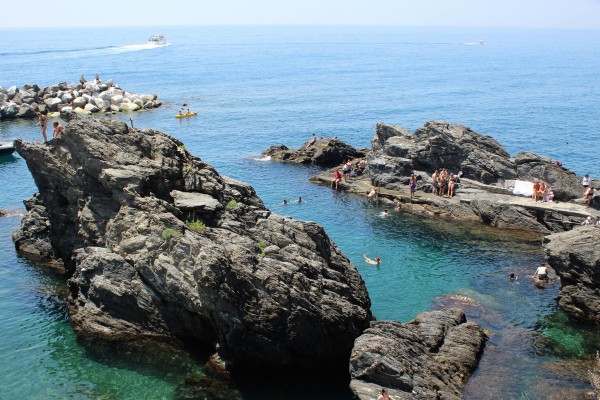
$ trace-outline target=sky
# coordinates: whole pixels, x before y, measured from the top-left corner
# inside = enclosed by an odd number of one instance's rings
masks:
[[[564,28],[600,29],[600,0],[275,0],[104,0],[92,3],[79,0],[29,0],[3,2],[0,27],[5,29],[38,27],[127,26],[226,25],[390,25],[413,26],[509,27]]]

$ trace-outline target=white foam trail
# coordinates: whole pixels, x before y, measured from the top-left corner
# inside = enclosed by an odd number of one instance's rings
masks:
[[[265,156],[263,157],[262,157],[250,158],[255,161],[266,162],[271,160],[271,156]]]
[[[170,46],[172,43],[168,43],[161,45],[150,43],[144,43],[146,44],[125,45],[123,46],[113,47],[106,49],[111,52],[116,53],[132,52],[137,51],[154,49],[162,47]]]

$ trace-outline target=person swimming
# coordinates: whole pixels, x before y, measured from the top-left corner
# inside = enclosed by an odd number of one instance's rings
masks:
[[[515,273],[510,273],[509,277],[509,281],[512,282],[516,281],[517,279],[517,275],[516,277]]]
[[[374,260],[369,258],[364,254],[363,253],[363,257],[366,263],[367,262],[369,264],[378,266],[380,265],[381,261],[380,257],[376,257]]]

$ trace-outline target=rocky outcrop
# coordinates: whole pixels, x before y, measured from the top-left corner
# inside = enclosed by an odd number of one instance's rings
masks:
[[[48,238],[73,275],[69,282],[71,322],[81,336],[114,339],[137,337],[178,337],[216,350],[231,368],[245,371],[315,369],[339,370],[345,367],[354,341],[371,322],[370,302],[364,283],[354,267],[318,224],[298,221],[271,213],[247,184],[220,175],[209,165],[185,151],[182,143],[158,131],[130,129],[123,122],[98,120],[74,116],[60,139],[55,139],[48,145],[18,141],[15,145],[34,177],[47,213]]]
[[[52,245],[49,234],[50,223],[48,214],[40,199],[39,195],[35,195],[32,199],[23,201],[27,212],[21,222],[20,228],[14,232],[12,238],[19,256],[33,260],[43,262],[56,268],[61,271],[64,266],[59,254]]]
[[[317,139],[314,145],[307,147],[305,145],[296,150],[290,149],[284,145],[272,146],[261,154],[274,160],[300,164],[309,164],[326,167],[331,167],[339,165],[350,159],[363,158],[366,154],[366,150],[356,149],[338,139],[333,138]]]
[[[41,88],[37,85],[26,84],[21,89],[14,86],[7,89],[0,88],[0,120],[18,118],[35,118],[38,111],[43,114],[52,113],[66,114],[73,112],[80,114],[88,114],[102,112],[137,111],[137,110],[158,107],[162,104],[154,94],[134,94],[123,90],[111,80],[104,82],[95,79],[91,81],[85,81],[69,84],[65,82]]]
[[[464,385],[477,366],[487,338],[484,332],[476,323],[467,322],[463,311],[459,309],[447,309],[419,314],[415,320],[405,324],[389,321],[375,322],[356,340],[350,361],[351,389],[360,400],[369,400],[376,399],[382,388],[387,389],[393,399],[457,399],[461,396],[456,386]]]
[[[559,295],[559,306],[573,318],[582,321],[600,323],[600,272],[600,229],[594,226],[585,226],[576,228],[570,231],[553,234],[545,238],[544,244],[548,261],[556,273],[560,277],[561,287]]]
[[[373,141],[373,150],[368,159],[371,178],[375,185],[397,190],[408,183],[409,176],[415,172],[425,184],[430,181],[431,174],[437,169],[446,168],[449,172],[456,173],[461,170],[465,177],[482,183],[503,186],[507,180],[522,180],[531,181],[539,179],[552,185],[557,200],[565,201],[580,198],[582,194],[580,179],[574,173],[558,165],[556,161],[532,153],[522,152],[511,158],[507,151],[493,138],[479,134],[464,126],[443,121],[430,121],[412,133],[402,128],[378,123]]]

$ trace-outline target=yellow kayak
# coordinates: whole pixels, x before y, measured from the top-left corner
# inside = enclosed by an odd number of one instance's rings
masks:
[[[197,115],[199,113],[197,112],[190,112],[192,113],[178,114],[177,113],[176,118],[185,118]]]

